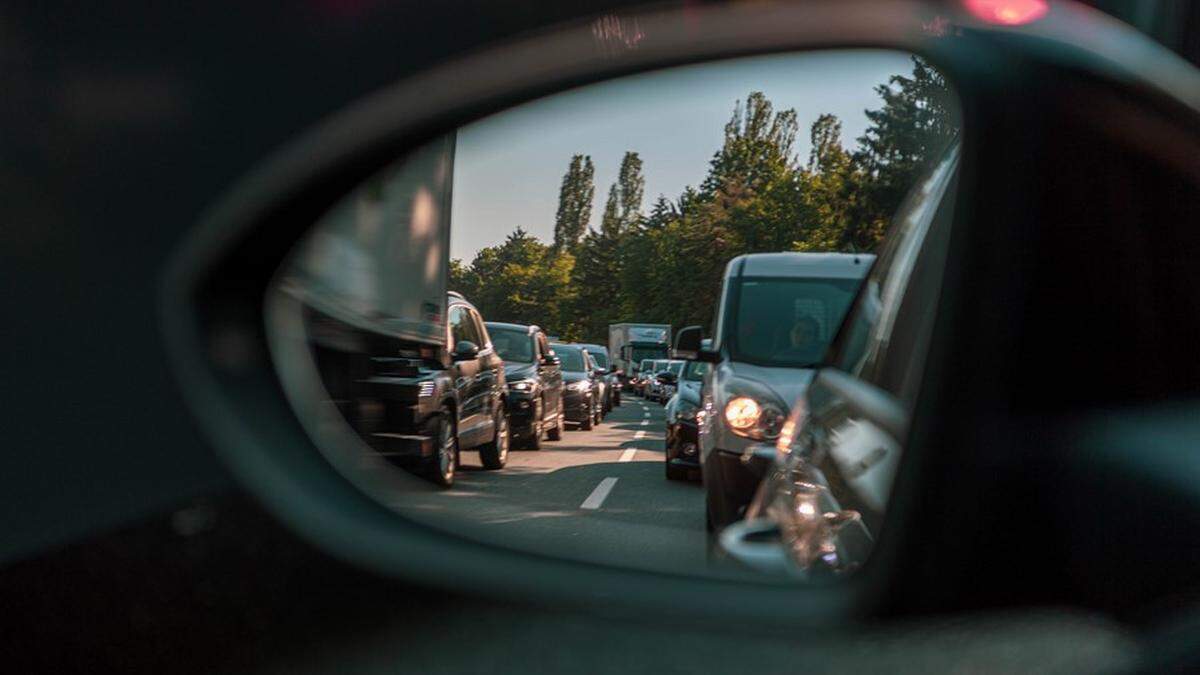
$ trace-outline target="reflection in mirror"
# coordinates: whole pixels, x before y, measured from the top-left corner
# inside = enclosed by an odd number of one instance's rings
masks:
[[[882,525],[903,441],[881,430],[904,427],[871,418],[874,410],[908,414],[928,336],[921,321],[939,284],[942,246],[958,126],[956,99],[936,69],[912,55],[881,51],[840,51],[747,58],[652,72],[568,91],[481,119],[401,157],[325,214],[279,272],[266,308],[273,356],[288,396],[321,452],[345,476],[403,517],[464,537],[556,557],[671,573],[816,581],[835,578],[863,566]],[[813,377],[820,368],[837,369],[842,377]]]

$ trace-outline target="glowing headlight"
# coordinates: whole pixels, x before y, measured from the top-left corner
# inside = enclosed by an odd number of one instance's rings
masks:
[[[426,398],[432,396],[434,392],[435,386],[433,381],[428,380],[420,382],[418,392],[418,396],[421,398]]]
[[[754,427],[758,422],[762,412],[761,408],[755,400],[747,397],[738,397],[729,401],[725,408],[725,419],[733,429],[747,431]]]
[[[530,391],[533,387],[533,381],[529,380],[521,380],[509,383],[510,388],[516,391]]]
[[[727,403],[724,411],[725,419],[732,431],[738,435],[759,440],[772,440],[778,437],[785,420],[783,411],[771,403],[761,404],[751,397],[739,396],[732,399]]]

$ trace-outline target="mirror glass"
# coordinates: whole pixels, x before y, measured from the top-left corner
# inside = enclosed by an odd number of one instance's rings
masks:
[[[909,411],[923,348],[916,290],[937,289],[937,214],[945,212],[959,122],[956,97],[936,68],[912,55],[887,51],[829,51],[744,58],[650,72],[570,90],[483,118],[397,159],[321,217],[278,274],[265,308],[273,357],[290,400],[323,454],[336,469],[403,518],[489,544],[589,562],[678,574],[812,582],[848,574],[866,562],[884,517],[903,443],[838,393],[822,389],[813,375],[824,365],[878,390]],[[701,327],[704,362],[672,359],[673,337],[692,324]],[[907,281],[928,269],[921,285]]]

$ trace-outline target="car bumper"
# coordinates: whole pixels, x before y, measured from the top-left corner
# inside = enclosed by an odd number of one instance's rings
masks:
[[[523,434],[530,432],[534,425],[534,397],[527,393],[517,393],[510,390],[508,396],[509,427],[514,433]]]
[[[585,393],[573,392],[564,393],[563,400],[563,410],[565,421],[573,423],[580,423],[588,420],[591,416],[593,412],[593,400],[591,396]]]
[[[772,462],[754,455],[748,455],[740,451],[729,451],[715,447],[703,460],[704,481],[720,492],[727,504],[742,512],[752,501],[759,485],[772,466]]]

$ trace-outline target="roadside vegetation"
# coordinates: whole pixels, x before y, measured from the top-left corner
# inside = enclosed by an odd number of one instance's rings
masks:
[[[661,194],[645,207],[643,163],[636,150],[625,152],[617,180],[609,187],[597,228],[592,226],[594,164],[588,155],[571,156],[562,181],[552,242],[542,242],[519,226],[501,244],[483,249],[469,263],[451,260],[450,288],[463,292],[490,321],[534,322],[564,339],[607,344],[607,325],[625,321],[668,323],[677,326],[710,323],[726,261],[742,253],[773,251],[873,252],[893,214],[920,172],[936,159],[958,129],[951,115],[953,100],[942,77],[926,63],[914,57],[912,73],[876,86],[881,106],[866,112],[870,125],[850,150],[844,145],[839,118],[825,113],[808,125],[812,148],[807,158],[798,157],[793,148],[801,126],[794,109],[777,111],[763,92],[753,92],[737,103],[725,128],[722,147],[714,154],[703,182],[671,198]]]

